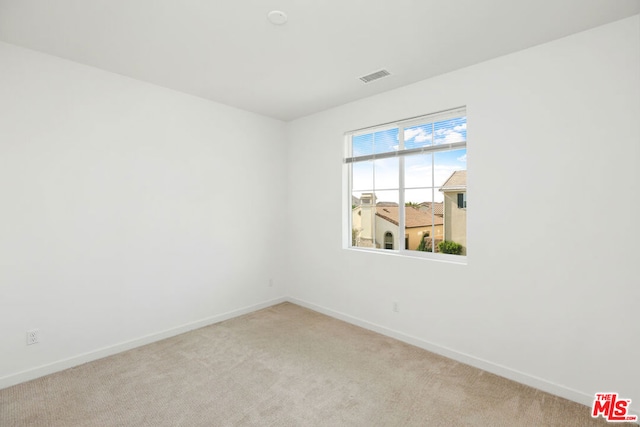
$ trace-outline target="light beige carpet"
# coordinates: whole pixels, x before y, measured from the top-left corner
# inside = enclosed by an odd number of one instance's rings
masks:
[[[0,391],[0,426],[368,426],[577,426],[606,425],[602,419],[592,420],[589,408],[522,385],[289,303],[272,307],[12,387]]]

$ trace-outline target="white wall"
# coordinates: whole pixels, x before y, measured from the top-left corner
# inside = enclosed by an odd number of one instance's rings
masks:
[[[290,239],[288,291],[293,300],[317,309],[586,404],[591,404],[595,391],[615,391],[632,400],[636,413],[640,407],[640,340],[638,260],[640,184],[640,17],[635,17],[294,121],[289,124],[289,219]],[[347,198],[343,203],[341,158],[344,131],[467,105],[469,174],[468,195],[468,266],[343,249],[342,224]],[[398,301],[400,313],[392,313],[392,301]],[[312,235],[306,231],[310,222],[318,227]]]
[[[0,388],[5,386],[268,304],[283,296],[279,272],[283,264],[273,246],[281,247],[285,173],[284,123],[6,44],[0,44]],[[26,347],[26,330],[33,328],[41,330],[41,343]],[[274,278],[276,286],[268,287],[268,279]]]

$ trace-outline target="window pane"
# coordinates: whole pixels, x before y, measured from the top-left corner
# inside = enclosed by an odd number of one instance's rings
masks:
[[[432,187],[432,175],[433,171],[432,164],[432,154],[422,154],[418,155],[405,156],[405,188],[426,187]]]
[[[352,164],[352,184],[353,190],[374,190],[373,177],[373,161],[365,161],[363,162],[357,162]]]
[[[432,252],[435,245],[443,239],[443,204],[435,201],[432,196],[433,188],[427,188],[423,189],[414,189],[405,191],[405,235],[408,239],[408,249],[417,251]]]
[[[395,190],[379,191],[375,191],[375,202],[376,206],[393,206],[397,207],[399,202],[399,192],[396,188]]]
[[[429,204],[433,201],[432,192],[432,188],[423,188],[421,189],[413,189],[405,190],[405,204],[412,206],[417,206],[421,204]]]
[[[466,149],[461,149],[455,150],[434,153],[434,187],[440,187],[451,178],[455,171],[467,170]],[[466,186],[466,175],[464,185]]]
[[[379,159],[374,161],[374,179],[375,189],[397,189],[399,186],[399,158],[389,158],[387,159]]]
[[[374,248],[385,248],[385,235],[388,239],[388,233],[392,233],[394,240],[398,232],[398,206],[399,194],[398,190],[392,190],[388,191],[366,192],[352,192],[352,246]]]
[[[352,208],[354,208],[358,206],[362,203],[362,196],[364,192],[357,191],[353,191],[351,195],[351,204]]]
[[[405,129],[404,134],[405,149],[419,148],[431,145],[433,140],[433,135],[432,130],[434,124],[430,123]]]
[[[373,204],[375,199],[373,192],[352,192],[352,234],[351,245],[355,247],[374,247],[374,231],[375,212]]]
[[[376,191],[375,222],[375,247],[385,249],[385,242],[388,238],[389,233],[394,239],[394,244],[393,248],[395,248],[395,240],[399,232],[399,190],[391,191]]]
[[[373,134],[374,154],[383,153],[397,151],[399,147],[398,138],[398,128],[393,128],[386,130],[377,132]]]
[[[438,122],[434,122],[434,145],[466,141],[466,117],[461,117]]]
[[[466,255],[466,223],[467,209],[458,207],[459,194],[463,194],[462,198],[466,201],[466,193],[446,191],[444,194],[445,199],[444,203],[445,211],[445,224],[444,222],[445,233],[444,238],[446,242],[442,248],[442,252],[460,255]]]
[[[436,179],[440,194],[444,197],[444,241],[440,247],[440,252],[459,255],[466,255],[466,218],[467,210],[465,206],[467,185],[466,156],[466,149],[436,153],[434,159],[436,166]],[[462,207],[458,207],[461,201]]]
[[[352,143],[352,156],[354,157],[373,154],[373,134],[368,134],[364,135],[353,136],[351,141]]]

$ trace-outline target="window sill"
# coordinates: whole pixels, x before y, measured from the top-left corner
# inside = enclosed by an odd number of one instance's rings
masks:
[[[367,248],[353,247],[345,247],[344,249],[348,251],[377,254],[382,255],[426,260],[431,261],[442,262],[451,264],[464,265],[468,264],[466,255],[453,255],[436,253],[436,254],[426,252],[403,250],[399,251],[395,250]]]

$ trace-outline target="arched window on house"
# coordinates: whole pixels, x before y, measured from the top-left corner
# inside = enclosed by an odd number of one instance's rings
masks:
[[[384,236],[384,248],[387,249],[393,250],[393,240],[394,242],[393,234],[390,232],[386,232]]]

